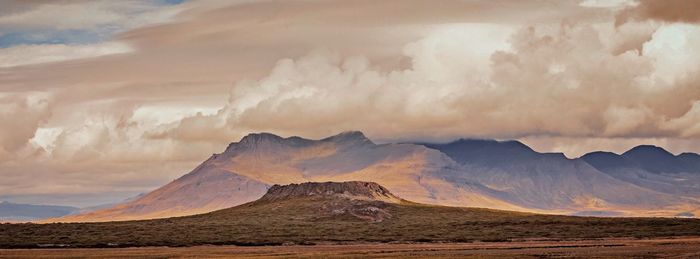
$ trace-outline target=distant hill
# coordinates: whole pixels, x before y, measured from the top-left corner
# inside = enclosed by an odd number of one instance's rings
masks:
[[[685,153],[678,155],[674,155],[660,147],[646,145],[642,145],[633,148],[622,154],[617,154],[609,152],[594,152],[584,155],[582,159],[600,171],[618,179],[654,191],[679,197],[685,197],[696,199],[700,196],[700,155],[693,153]],[[687,212],[683,215],[692,215],[693,213]]]
[[[662,218],[594,218],[546,215],[473,208],[450,207],[420,204],[405,200],[377,183],[355,181],[274,185],[258,200],[231,208],[193,216],[141,221],[53,224],[0,224],[0,248],[39,247],[104,247],[220,245],[267,245],[372,242],[448,242],[501,241],[537,238],[560,240],[565,239],[628,237],[642,238],[647,237],[700,236],[700,219]]]
[[[21,204],[2,201],[0,204],[0,222],[25,222],[41,220],[49,218],[59,217],[78,212],[80,209],[75,207],[63,206],[41,205]]]
[[[620,155],[609,152],[594,152],[586,154],[582,158],[595,167],[603,170],[617,168],[636,168],[644,170],[651,173],[662,174],[671,174],[694,173],[700,174],[700,155],[693,153],[685,153],[678,155],[673,154],[660,147],[648,145],[640,145],[629,150]]]
[[[416,202],[441,205],[475,207],[530,212],[577,215],[654,216],[697,215],[700,211],[700,156],[691,152],[675,156],[662,149],[650,146],[640,146],[621,155],[603,152],[591,153],[580,158],[570,159],[559,153],[539,153],[519,141],[507,141],[462,139],[448,143],[429,143],[375,144],[360,131],[349,131],[318,140],[312,140],[294,136],[285,138],[269,133],[250,134],[231,144],[221,153],[213,155],[189,173],[174,181],[137,199],[110,208],[52,220],[63,221],[98,221],[144,219],[190,215],[222,209],[252,201],[262,196],[269,187],[276,184],[333,181],[367,181],[376,182],[390,189],[399,196]]]
[[[560,210],[581,212],[586,211],[605,211],[612,215],[623,215],[612,211],[627,211],[668,206],[684,203],[683,199],[655,192],[615,178],[601,172],[581,159],[569,159],[560,153],[539,153],[518,141],[468,140],[464,139],[445,144],[425,144],[425,146],[441,151],[460,164],[458,172],[446,176],[449,182],[475,181],[497,192],[493,195],[501,199],[524,207],[555,211]]]

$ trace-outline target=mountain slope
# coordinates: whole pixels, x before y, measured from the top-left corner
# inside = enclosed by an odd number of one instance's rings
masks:
[[[695,219],[659,218],[591,218],[534,214],[486,209],[451,207],[420,204],[403,200],[376,183],[358,182],[342,183],[307,183],[296,185],[274,186],[259,200],[231,208],[194,216],[142,221],[58,224],[0,224],[0,248],[35,247],[48,244],[59,246],[84,247],[168,246],[219,245],[266,245],[363,242],[451,242],[492,241],[533,238],[566,239],[625,237],[637,237],[689,236],[700,235],[700,220]]]
[[[269,185],[228,171],[212,168],[205,162],[189,173],[162,187],[134,200],[108,208],[77,215],[73,215],[51,220],[49,221],[76,222],[103,221],[142,219],[181,216],[207,212],[223,208],[227,208],[257,199],[264,194]]]

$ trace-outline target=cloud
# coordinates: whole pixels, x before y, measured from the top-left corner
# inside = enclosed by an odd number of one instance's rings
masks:
[[[700,22],[700,2],[696,1],[680,0],[668,0],[664,1],[648,0],[639,0],[636,6],[629,7],[623,10],[617,15],[615,23],[618,26],[626,23],[632,20],[637,21],[653,20],[673,23],[673,22],[696,23]]]
[[[700,135],[700,101],[695,101],[692,106],[683,116],[673,119],[669,121],[668,125],[664,125],[669,129],[674,130],[680,133],[680,136],[688,138],[698,138]]]
[[[593,1],[582,6],[577,1],[446,1],[439,3],[412,1],[191,1],[170,8],[151,3],[120,1],[89,2],[81,9],[82,2],[13,2],[0,9],[0,29],[11,46],[28,37],[43,44],[0,49],[0,96],[12,96],[0,118],[22,127],[1,130],[4,163],[0,164],[0,193],[21,196],[67,194],[97,196],[103,188],[122,193],[145,192],[187,172],[212,153],[221,151],[229,142],[251,132],[268,131],[283,135],[322,137],[349,129],[364,130],[371,138],[386,141],[446,140],[458,137],[515,138],[533,141],[543,151],[564,151],[571,155],[595,149],[622,149],[635,144],[656,143],[677,151],[698,151],[697,109],[700,95],[697,59],[698,25],[636,20],[614,27],[616,13],[627,4],[614,5]],[[45,41],[62,40],[68,31],[80,35],[79,42],[55,43]],[[53,24],[46,22],[73,15],[70,19]],[[115,42],[128,44],[129,52],[116,46]],[[94,10],[95,18],[82,15]],[[46,181],[32,183],[37,177]],[[36,100],[48,100],[45,106]]]
[[[5,67],[52,62],[86,58],[115,54],[125,53],[132,50],[127,44],[116,42],[106,42],[104,43],[78,45],[53,44],[31,45],[21,45],[5,48],[0,48],[0,68]]]
[[[171,132],[171,137],[178,138],[180,132],[195,131],[204,136],[205,127],[190,128],[196,120],[199,125],[219,125],[215,121],[227,121],[229,129],[242,134],[248,131],[267,131],[320,137],[339,131],[358,128],[378,137],[405,136],[426,137],[426,132],[433,136],[456,137],[463,136],[513,138],[541,135],[576,137],[646,138],[653,137],[700,137],[670,124],[687,115],[693,104],[700,99],[696,81],[672,70],[663,70],[655,67],[686,53],[651,55],[659,41],[667,41],[666,37],[655,36],[644,56],[637,52],[613,53],[601,38],[608,37],[589,25],[527,27],[515,32],[510,39],[510,49],[503,50],[496,47],[483,51],[493,55],[474,55],[475,50],[467,48],[471,39],[438,33],[406,46],[403,51],[411,66],[396,70],[382,70],[364,56],[345,57],[330,51],[316,51],[297,59],[281,59],[267,76],[259,80],[241,81],[233,87],[229,103],[216,115],[190,117]],[[697,69],[692,58],[685,58],[674,65]],[[660,80],[659,75],[680,80]]]
[[[29,144],[29,140],[33,138],[37,128],[47,121],[50,115],[49,105],[46,99],[31,98],[27,97],[9,95],[11,96],[0,96],[0,121],[7,123],[0,129],[0,163],[17,157]]]
[[[80,120],[70,119],[75,123],[65,124],[59,127],[51,127],[47,104],[44,100],[36,101],[19,99],[13,100],[9,106],[0,105],[0,111],[9,111],[9,113],[0,113],[0,119],[13,121],[13,128],[3,128],[0,132],[0,151],[8,151],[0,154],[0,175],[4,176],[0,184],[0,196],[17,200],[27,199],[36,201],[38,197],[45,196],[47,201],[76,205],[93,205],[97,202],[114,202],[139,193],[153,189],[185,173],[210,155],[207,150],[220,150],[222,145],[203,144],[166,140],[149,140],[142,137],[149,121],[138,119],[130,110],[116,106],[105,109],[108,113],[85,104],[84,110],[74,110],[75,116]],[[11,99],[1,99],[4,105]],[[79,200],[87,200],[84,204]],[[36,130],[43,133],[35,134]]]
[[[3,4],[3,11],[0,11],[0,28],[14,30],[96,30],[108,27],[118,27],[126,29],[150,23],[166,21],[177,12],[177,8],[173,7],[169,8],[164,4],[157,1],[82,1],[8,1]]]
[[[11,1],[3,1],[3,9],[0,13],[0,48],[6,48],[21,45],[50,45],[45,48],[56,48],[61,45],[76,45],[97,44],[109,39],[116,34],[133,28],[164,23],[170,21],[178,13],[183,10],[181,5],[171,5],[166,2],[157,0],[143,1],[104,1],[100,0],[96,1],[73,0],[69,1]]]
[[[614,55],[619,55],[629,51],[635,51],[641,56],[644,52],[644,44],[650,41],[660,26],[660,24],[653,22],[647,22],[643,23],[628,23],[614,28],[615,32],[610,34],[612,34],[610,38],[611,42],[609,43],[612,48],[611,50]]]

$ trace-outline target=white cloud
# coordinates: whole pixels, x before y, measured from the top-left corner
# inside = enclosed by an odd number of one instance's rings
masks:
[[[655,39],[648,43],[649,49],[641,56],[635,52],[614,53],[615,41],[602,40],[615,34],[616,30],[601,30],[589,25],[562,25],[524,28],[514,33],[510,39],[510,47],[468,28],[442,28],[420,40],[406,45],[404,52],[411,66],[387,71],[373,64],[369,58],[361,56],[344,57],[330,51],[316,51],[300,58],[280,60],[267,76],[259,80],[242,81],[234,86],[229,103],[215,116],[194,116],[172,132],[181,132],[170,136],[176,138],[183,132],[199,132],[200,137],[206,129],[201,127],[186,129],[185,125],[195,121],[202,125],[215,125],[224,120],[229,125],[212,127],[217,131],[227,128],[236,134],[244,134],[248,131],[269,131],[318,137],[349,129],[362,129],[376,137],[406,136],[425,137],[428,131],[431,136],[516,138],[539,135],[574,137],[689,137],[686,131],[666,126],[669,122],[682,116],[700,96],[691,84],[683,84],[684,73],[668,74],[675,80],[665,81],[654,80],[654,76],[677,66],[697,71],[690,58],[674,65],[653,55]],[[657,90],[648,92],[641,83],[653,83]],[[222,141],[227,135],[210,134],[213,141]],[[689,94],[678,95],[679,90]]]
[[[16,158],[22,153],[23,149],[28,148],[29,140],[33,138],[38,127],[47,121],[50,116],[49,104],[46,99],[40,99],[29,96],[29,97],[14,95],[8,95],[4,96],[0,96],[0,121],[4,123],[4,126],[0,127],[0,163]]]
[[[612,8],[620,8],[624,7],[635,6],[636,2],[633,0],[584,0],[579,3],[581,6],[590,7]]]
[[[655,70],[653,78],[674,84],[676,80],[683,80],[691,73],[696,73],[700,67],[700,48],[696,47],[700,45],[700,26],[691,24],[683,24],[678,23],[663,25],[653,34],[652,39],[644,44],[644,55],[655,59]],[[654,84],[657,85],[665,85],[663,84]]]
[[[76,45],[54,44],[28,45],[19,45],[6,48],[0,48],[0,68],[24,65],[80,59],[107,55],[125,53],[132,51],[132,49],[128,44],[120,42],[105,42],[103,43]]]

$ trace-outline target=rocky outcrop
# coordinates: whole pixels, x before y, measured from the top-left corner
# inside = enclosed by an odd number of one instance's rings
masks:
[[[265,201],[270,201],[286,199],[312,197],[338,197],[362,200],[375,200],[387,202],[398,203],[401,199],[392,194],[389,190],[378,184],[373,182],[353,181],[347,182],[309,182],[300,184],[278,185],[273,185],[260,200]]]
[[[273,185],[264,196],[252,204],[273,203],[279,207],[283,207],[298,203],[311,202],[315,204],[316,214],[319,217],[350,217],[369,222],[380,222],[393,217],[389,209],[394,205],[408,202],[392,194],[388,189],[374,182],[352,181],[348,182],[310,182],[298,184],[280,185]]]

